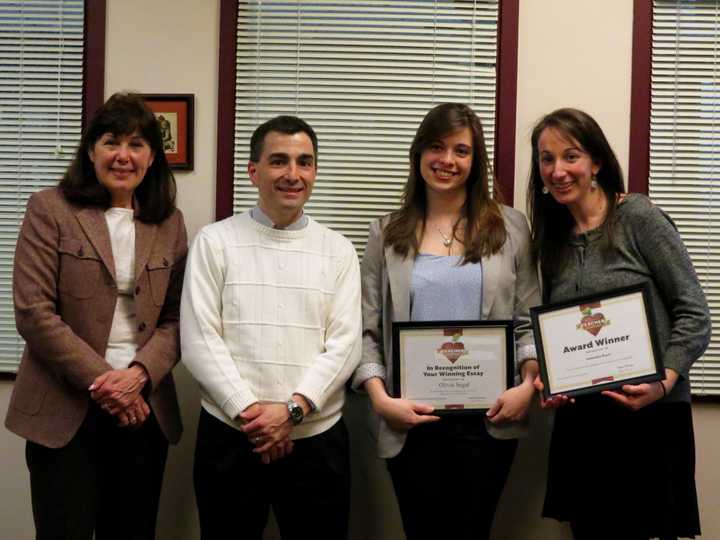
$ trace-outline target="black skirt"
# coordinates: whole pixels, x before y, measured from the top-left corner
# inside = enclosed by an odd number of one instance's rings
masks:
[[[636,412],[631,411],[602,395],[580,396],[575,404],[557,409],[550,447],[547,488],[542,516],[564,521],[590,524],[607,531],[622,531],[642,537],[675,536],[693,538],[700,533],[699,517],[695,481],[695,454],[691,407],[687,402],[654,403]]]

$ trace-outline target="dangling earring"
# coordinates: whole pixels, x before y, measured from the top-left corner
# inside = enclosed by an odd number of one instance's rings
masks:
[[[545,186],[543,186],[541,190],[544,195],[550,194],[549,193],[549,188]]]
[[[593,191],[597,189],[599,185],[595,174],[592,174],[591,177],[591,188]]]

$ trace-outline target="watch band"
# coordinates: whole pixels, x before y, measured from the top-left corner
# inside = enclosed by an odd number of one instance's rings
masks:
[[[301,406],[293,399],[289,399],[287,402],[287,406],[290,419],[294,425],[298,425],[303,421],[304,417],[304,412]]]

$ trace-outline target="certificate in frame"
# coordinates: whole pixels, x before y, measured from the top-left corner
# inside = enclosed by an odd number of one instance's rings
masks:
[[[433,406],[435,410],[433,414],[446,415],[481,413],[492,407],[499,395],[514,384],[514,343],[513,320],[491,321],[446,321],[394,322],[392,347],[394,372],[393,385],[394,396]]]
[[[624,385],[664,380],[664,370],[660,359],[658,339],[652,314],[650,294],[647,282],[597,294],[580,297],[568,301],[535,307],[530,310],[544,390],[545,399],[558,395],[575,396],[619,388]]]

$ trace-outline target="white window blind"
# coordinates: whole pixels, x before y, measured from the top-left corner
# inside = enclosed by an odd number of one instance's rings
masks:
[[[680,1],[676,0],[655,0],[653,6],[652,67],[649,195],[657,204],[670,213],[677,225],[694,262],[711,309],[715,333],[706,355],[696,362],[691,375],[693,393],[699,395],[720,395],[720,66],[720,3],[715,0]]]
[[[12,264],[17,235],[28,197],[37,190],[57,183],[72,156],[80,136],[81,129],[83,72],[83,0],[14,1],[0,0],[0,61],[3,73],[0,79],[0,371],[11,372],[16,371],[24,344],[15,329],[12,294]]]
[[[467,0],[305,1],[256,0],[239,2],[238,18],[234,177],[234,212],[242,211],[256,204],[257,192],[246,177],[250,134],[261,122],[280,114],[294,114],[304,119],[316,130],[319,140],[319,175],[306,210],[313,217],[348,237],[362,255],[370,221],[397,208],[408,171],[408,150],[421,118],[436,104],[452,101],[468,104],[480,115],[491,160],[494,146],[498,10],[498,1]]]

